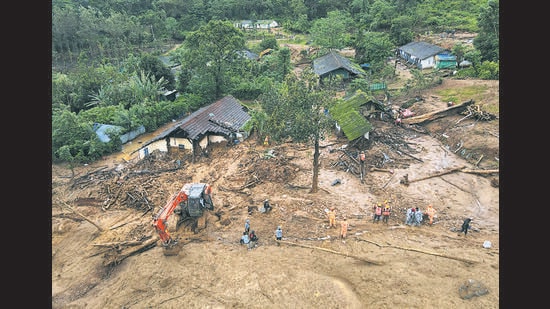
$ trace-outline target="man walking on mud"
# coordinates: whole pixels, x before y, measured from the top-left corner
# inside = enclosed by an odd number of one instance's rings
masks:
[[[467,234],[469,228],[470,230],[470,224],[472,220],[471,218],[466,218],[463,223],[461,227],[461,229],[459,233],[458,232],[459,237],[461,233],[464,233],[465,237]]]

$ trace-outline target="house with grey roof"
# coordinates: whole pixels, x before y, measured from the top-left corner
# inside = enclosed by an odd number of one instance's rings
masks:
[[[313,70],[319,77],[322,80],[326,78],[331,78],[335,76],[342,76],[343,80],[349,80],[355,77],[360,76],[366,75],[365,71],[358,65],[351,62],[351,60],[339,54],[337,51],[332,50],[325,55],[313,60]]]
[[[149,141],[143,144],[141,148],[137,150],[139,159],[146,157],[155,150],[166,152],[173,150],[191,151],[193,155],[199,154],[209,145],[213,143],[241,141],[248,137],[249,132],[244,131],[243,127],[251,117],[248,113],[248,109],[232,96],[228,95],[209,105],[203,107],[187,116],[159,134]]]
[[[233,23],[235,27],[245,30],[256,29],[270,30],[268,29],[279,27],[279,23],[274,20],[241,20]]]
[[[398,57],[415,66],[419,69],[423,69],[432,68],[436,66],[437,62],[437,56],[442,56],[439,58],[445,58],[445,56],[452,55],[450,51],[441,47],[425,42],[411,42],[398,48],[396,53]]]

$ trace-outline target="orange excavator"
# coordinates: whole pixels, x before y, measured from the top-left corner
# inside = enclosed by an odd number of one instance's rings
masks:
[[[176,193],[172,195],[164,207],[161,208],[153,218],[153,225],[160,237],[162,244],[165,249],[173,249],[178,240],[172,238],[168,230],[168,220],[174,213],[176,220],[172,220],[174,225],[174,230],[177,230],[178,226],[184,222],[191,221],[191,227],[195,233],[206,226],[206,220],[203,215],[205,209],[210,210],[214,209],[212,198],[212,189],[210,185],[205,183],[187,183]],[[166,255],[173,255],[169,253],[165,252]]]

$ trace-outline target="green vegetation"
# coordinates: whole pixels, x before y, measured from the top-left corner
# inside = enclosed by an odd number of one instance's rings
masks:
[[[52,8],[52,161],[74,164],[90,162],[120,149],[120,142],[114,132],[109,143],[99,141],[93,130],[93,123],[113,124],[124,128],[122,134],[142,126],[149,132],[170,121],[211,103],[222,96],[230,94],[241,100],[259,102],[253,106],[262,106],[263,101],[276,102],[266,94],[277,95],[270,90],[287,87],[291,70],[290,51],[284,44],[306,44],[319,49],[318,57],[329,49],[349,47],[356,50],[355,64],[367,63],[371,65],[367,79],[353,82],[347,92],[358,90],[369,92],[370,84],[387,82],[394,78],[394,68],[386,63],[396,47],[409,42],[420,34],[459,31],[480,32],[472,48],[456,46],[457,55],[472,62],[471,68],[459,70],[457,76],[498,80],[498,14],[499,2],[494,0],[408,1],[395,0],[341,1],[279,0],[267,6],[261,1],[166,0],[122,1],[91,0],[84,2],[76,0],[53,0]],[[276,20],[284,29],[249,30],[236,28],[232,21],[241,21],[244,17],[253,20]],[[253,130],[276,136],[271,117],[258,110],[252,124]],[[416,71],[413,83],[406,85],[403,93],[427,87],[436,82]],[[260,61],[242,56],[242,52],[248,50],[258,53],[267,48],[275,50]],[[165,99],[162,93],[177,89],[178,96],[173,102]],[[304,95],[297,92],[295,101]],[[314,93],[329,89],[314,89]]]
[[[458,89],[451,88],[438,91],[437,94],[441,96],[442,100],[445,102],[449,102],[449,101],[457,103],[461,103],[472,99],[476,100],[476,96],[480,93],[486,92],[487,86],[483,85],[478,86],[462,87]]]
[[[441,98],[445,102],[449,102],[462,103],[472,99],[482,107],[484,111],[494,114],[499,114],[499,105],[493,105],[487,106],[483,104],[483,98],[481,94],[485,93],[488,87],[484,85],[478,85],[476,86],[463,87],[455,89],[451,88],[442,90],[436,92]]]

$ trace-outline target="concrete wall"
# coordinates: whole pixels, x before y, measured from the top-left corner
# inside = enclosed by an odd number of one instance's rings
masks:
[[[141,159],[145,158],[146,156],[150,154],[154,151],[157,150],[165,152],[169,151],[168,150],[166,142],[164,139],[163,139],[152,143],[138,150],[138,158]]]

